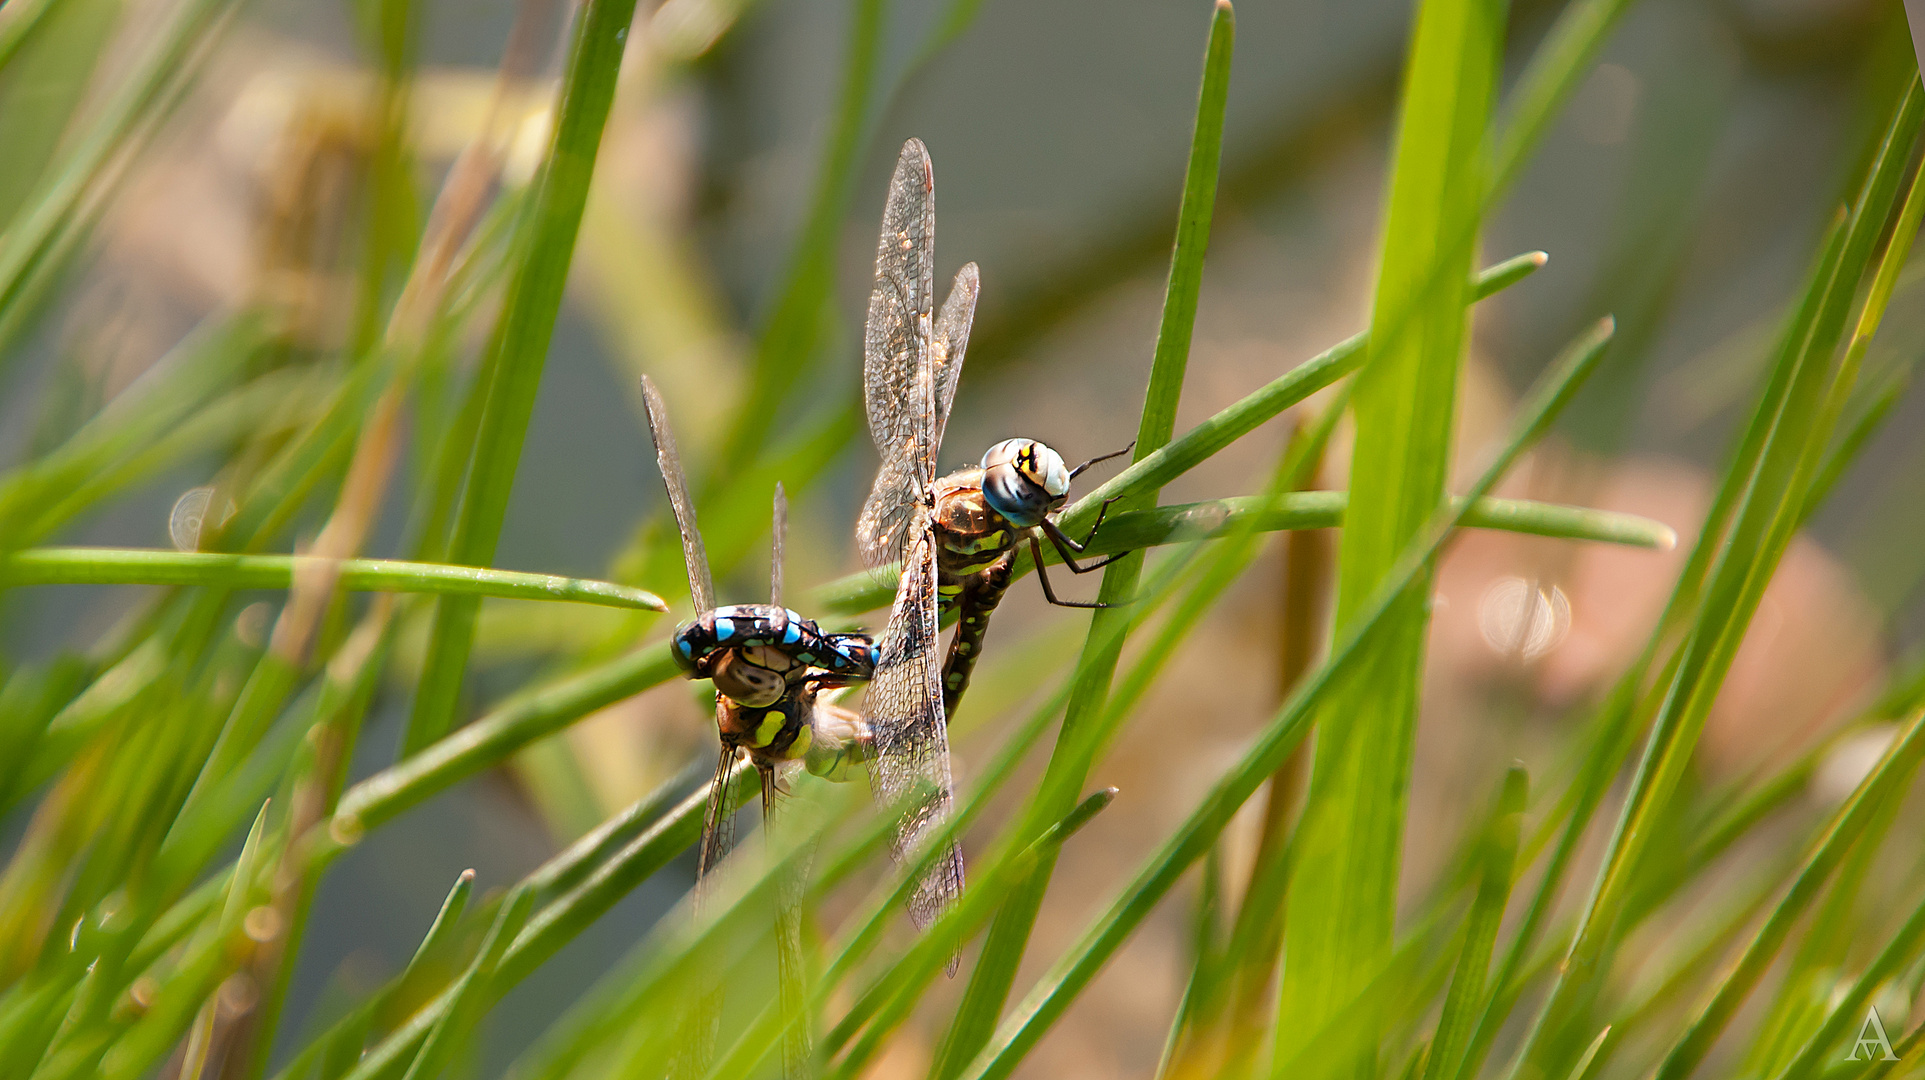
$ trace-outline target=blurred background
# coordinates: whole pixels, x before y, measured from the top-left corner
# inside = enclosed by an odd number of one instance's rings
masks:
[[[624,579],[679,596],[680,565],[647,556],[663,502],[635,385],[643,372],[661,382],[696,471],[722,471],[758,337],[780,309],[796,260],[821,257],[832,316],[813,326],[822,356],[796,406],[761,421],[775,438],[831,438],[829,467],[792,494],[789,581],[809,586],[857,568],[850,527],[876,461],[847,414],[859,402],[859,338],[883,188],[903,138],[925,140],[938,173],[938,277],[978,261],[983,297],[942,465],[969,464],[991,441],[1026,434],[1080,461],[1131,440],[1157,325],[1210,5],[1197,0],[893,3],[867,123],[838,131],[852,5],[825,0],[643,0],[496,560],[510,569]],[[1912,57],[1895,0],[1647,0],[1636,5],[1484,236],[1485,262],[1540,248],[1546,269],[1478,309],[1459,422],[1467,470],[1529,379],[1576,330],[1609,311],[1620,320],[1614,359],[1507,493],[1644,513],[1689,534],[1703,514],[1733,418],[1748,411],[1767,341]],[[507,96],[505,183],[525,178],[542,146],[568,0],[422,0],[403,154],[373,143],[369,119],[380,62],[364,9],[349,2],[257,1],[240,7],[163,126],[127,162],[83,249],[0,369],[0,453],[24,461],[130,385],[210,316],[265,304],[289,350],[322,355],[368,335],[356,317],[369,215],[419,216],[481,123],[510,29],[522,20],[528,71]],[[1365,325],[1377,251],[1384,165],[1413,5],[1402,0],[1248,0],[1240,8],[1222,181],[1179,432]],[[1594,696],[1641,646],[1683,554],[1469,534],[1442,569],[1407,840],[1406,891],[1432,880],[1460,823],[1512,759],[1554,760],[1565,710]],[[403,965],[456,873],[473,866],[483,887],[513,881],[589,826],[708,753],[713,734],[689,686],[678,681],[599,714],[369,837],[325,878],[297,967],[282,1030],[307,1031]],[[1925,633],[1925,401],[1907,396],[1786,559],[1722,696],[1697,763],[1706,784],[1741,778],[1823,737]],[[1116,805],[1065,851],[1022,979],[1031,979],[1275,708],[1285,541],[1280,538],[1197,633],[1095,781],[1122,789]],[[14,214],[81,127],[44,120],[100,109],[167,0],[68,0],[0,79],[0,101],[63,102],[37,111],[0,106],[0,220]],[[1181,988],[1186,913],[1173,903],[1139,934],[1025,1068],[1039,1078],[1146,1075]],[[1084,622],[1019,584],[995,620],[983,668],[955,726],[962,778],[1047,671],[1071,662]],[[495,1073],[680,896],[693,865],[646,886],[513,993],[489,1018],[483,1075]],[[601,609],[489,607],[465,715],[620,623]],[[87,647],[137,601],[140,590],[63,587],[8,592],[0,646],[14,663]],[[214,457],[173,464],[63,527],[61,542],[164,547],[178,499],[211,479]],[[1257,491],[1296,420],[1286,415],[1170,486],[1165,503]],[[1866,370],[1881,380],[1925,346],[1922,275],[1905,276]],[[353,778],[392,761],[409,690],[397,677],[358,748]],[[1815,809],[1848,790],[1880,743],[1839,746],[1809,794]],[[757,599],[766,537],[741,535],[741,571],[720,583],[723,600]],[[1514,0],[1510,54],[1525,57],[1560,5]],[[930,1049],[911,1029],[877,1075],[920,1075]],[[403,513],[379,518],[368,553],[401,555]],[[859,139],[858,169],[826,175],[829,145]],[[377,170],[399,169],[401,200],[369,197]],[[0,850],[19,842],[30,806],[0,821]],[[1341,437],[1322,474],[1342,486]],[[456,342],[456,365],[472,365],[480,340]],[[1292,539],[1311,558],[1329,535]],[[953,984],[925,1008],[953,1007]]]

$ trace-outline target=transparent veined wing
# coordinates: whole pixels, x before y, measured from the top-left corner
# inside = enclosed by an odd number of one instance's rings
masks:
[[[979,271],[974,262],[965,265],[958,273],[935,321],[930,350],[930,363],[935,384],[935,420],[932,453],[939,451],[959,380],[979,291]]]
[[[714,608],[714,587],[704,544],[696,520],[692,501],[689,496],[683,467],[662,399],[652,380],[643,375],[642,389],[659,467],[679,530],[694,611],[699,615]]]
[[[878,803],[893,807],[926,782],[929,788],[925,796],[903,810],[893,850],[899,859],[909,855],[950,816],[952,784],[941,686],[935,552],[932,534],[919,523],[909,530],[910,538],[891,618],[879,647],[879,659],[866,696],[873,751],[870,774]],[[928,926],[961,892],[962,864],[960,848],[953,844],[922,875],[909,899],[910,916],[919,928]]]
[[[703,899],[703,888],[711,872],[733,847],[733,814],[729,805],[729,797],[733,774],[739,755],[735,748],[726,744],[721,747],[717,768],[709,791],[698,859],[697,904]],[[717,707],[718,731],[726,718],[727,700],[718,696]]]
[[[935,420],[932,408],[933,396],[922,389],[930,380],[929,352],[933,303],[933,253],[934,225],[933,170],[924,144],[913,138],[905,142],[890,184],[878,240],[875,280],[864,335],[864,394],[870,430],[881,459],[876,481],[858,520],[858,541],[868,565],[877,566],[901,556],[912,506],[933,479]]]

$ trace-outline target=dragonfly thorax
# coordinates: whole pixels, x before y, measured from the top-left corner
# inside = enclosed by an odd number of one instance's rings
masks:
[[[1018,527],[1026,528],[1039,525],[1049,513],[1063,504],[1068,494],[1070,473],[1062,457],[1047,445],[1032,439],[1007,439],[991,447],[982,458],[982,492],[991,509]]]

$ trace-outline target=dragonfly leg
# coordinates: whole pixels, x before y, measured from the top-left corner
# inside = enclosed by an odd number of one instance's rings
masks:
[[[1132,441],[1122,449],[1095,457],[1084,462],[1070,470],[1068,477],[1072,480],[1095,464],[1121,456],[1130,452],[1134,447],[1136,441]]]
[[[1029,541],[1037,576],[1048,602],[1057,606],[1092,609],[1100,609],[1116,606],[1105,602],[1090,602],[1068,601],[1060,599],[1055,595],[1045,569],[1040,543],[1032,532]],[[1113,561],[1116,555],[1105,561]],[[1098,568],[1093,566],[1086,569]]]
[[[1070,538],[1052,521],[1046,518],[1039,526],[1049,538],[1063,560],[1064,565],[1074,573],[1083,574],[1105,567],[1129,552],[1111,553],[1091,563],[1079,564],[1074,556],[1084,551],[1100,525],[1112,499],[1106,501],[1100,509],[1097,520],[1081,543]]]
[[[948,651],[942,674],[945,716],[952,716],[961,695],[965,691],[980,653],[990,615],[1001,600],[1010,582],[1016,553],[1012,550],[966,581],[960,599],[957,631]]]

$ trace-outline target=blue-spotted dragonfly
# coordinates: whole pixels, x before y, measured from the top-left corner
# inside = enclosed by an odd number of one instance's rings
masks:
[[[770,604],[715,606],[712,576],[675,441],[661,397],[650,379],[642,378],[643,393],[658,463],[679,532],[695,616],[672,637],[671,653],[688,678],[711,679],[717,691],[716,718],[721,750],[707,805],[698,859],[697,904],[701,904],[713,870],[733,845],[733,814],[727,798],[737,761],[744,756],[758,772],[765,836],[776,809],[780,767],[798,760],[811,773],[843,781],[867,755],[870,742],[865,722],[853,711],[817,699],[823,691],[847,686],[872,676],[876,653],[871,637],[861,633],[830,633],[783,605],[783,552],[786,529],[786,500],[778,483],[774,503]],[[786,1011],[792,1014],[804,997],[799,914],[787,896],[776,929],[780,986]],[[714,987],[705,992],[683,1052],[692,1065],[677,1072],[699,1072],[711,1048],[721,1005]],[[804,1074],[809,1054],[807,1025],[793,1024],[784,1043],[785,1069],[790,1077]]]
[[[1045,597],[1054,605],[1089,608],[1105,605],[1058,599],[1044,570],[1040,540],[1048,539],[1073,573],[1088,573],[1121,556],[1077,562],[1102,520],[1102,512],[1080,543],[1065,534],[1055,520],[1075,476],[1127,448],[1068,469],[1059,453],[1034,439],[1009,439],[992,446],[979,464],[936,478],[936,460],[959,378],[979,290],[979,272],[974,262],[961,267],[939,312],[934,307],[934,179],[925,145],[913,138],[903,145],[886,198],[864,340],[864,387],[869,427],[882,462],[856,527],[859,546],[870,567],[900,561],[900,579],[888,627],[881,639],[865,708],[876,757],[869,770],[879,801],[892,804],[926,781],[934,792],[903,820],[897,835],[897,854],[906,854],[949,815],[952,797],[945,721],[965,689],[981,646],[989,615],[1007,589],[1019,546],[1027,541]],[[959,895],[962,884],[961,850],[953,844],[920,879],[910,901],[911,918],[924,927]],[[959,609],[959,626],[945,661],[938,663],[939,615],[951,606]]]

